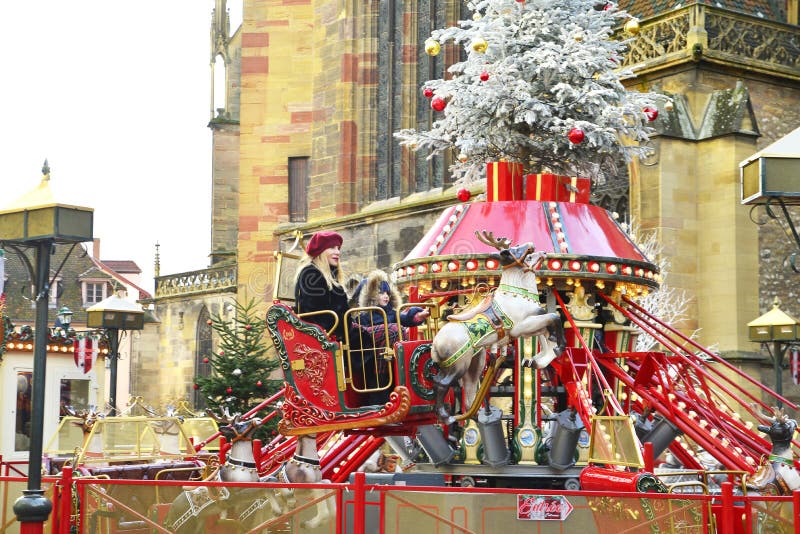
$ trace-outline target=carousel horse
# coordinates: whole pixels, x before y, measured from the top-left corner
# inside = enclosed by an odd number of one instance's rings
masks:
[[[172,503],[164,522],[165,526],[177,533],[202,532],[205,518],[216,515],[232,520],[243,526],[257,525],[265,520],[269,512],[276,515],[283,513],[283,509],[278,502],[273,491],[259,488],[243,487],[228,488],[224,487],[198,486],[185,489]],[[252,433],[261,423],[261,419],[250,419],[241,422],[239,414],[232,417],[225,411],[223,419],[210,412],[209,416],[217,422],[223,435],[231,445],[224,464],[209,477],[206,481],[239,482],[275,481],[274,477],[259,477],[257,464],[253,449]]]
[[[294,456],[277,471],[277,481],[283,483],[305,483],[314,484],[323,482],[319,456],[317,446],[316,434],[297,436],[297,446]],[[332,514],[327,505],[327,499],[322,498],[324,494],[323,490],[315,489],[311,491],[311,500],[320,499],[316,506],[316,513],[314,517],[301,523],[301,528],[313,529],[323,524]],[[293,488],[279,488],[276,493],[282,512],[296,506],[296,498]]]
[[[540,304],[535,271],[547,255],[543,252],[536,252],[532,243],[511,247],[509,239],[495,238],[491,232],[476,233],[477,238],[482,242],[498,249],[499,253],[490,255],[502,265],[502,274],[498,288],[480,303],[460,313],[449,316],[448,321],[433,338],[431,354],[440,369],[434,380],[436,413],[444,424],[453,424],[457,419],[445,408],[444,399],[448,392],[457,382],[461,381],[464,393],[466,413],[475,399],[486,359],[486,349],[493,346],[504,347],[521,337],[538,337],[541,352],[522,363],[540,369],[544,368],[563,352],[566,345],[561,319],[558,313],[548,313]]]
[[[795,490],[800,488],[800,475],[794,465],[792,446],[792,439],[797,429],[797,422],[790,418],[779,408],[773,417],[762,414],[765,420],[770,425],[760,424],[757,428],[769,437],[772,443],[770,454],[762,461],[758,469],[747,482],[747,489],[764,494],[781,495],[790,495]]]

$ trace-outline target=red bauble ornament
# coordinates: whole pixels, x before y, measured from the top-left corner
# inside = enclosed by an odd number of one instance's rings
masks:
[[[485,82],[486,81],[489,79],[489,73],[485,71],[482,71],[480,75],[480,80]]]
[[[209,363],[209,358],[205,357],[204,359],[203,357],[203,363]]]
[[[423,96],[427,97],[425,98],[430,98],[433,96],[434,92],[431,88],[427,88],[427,87],[423,89]]]
[[[458,200],[462,202],[466,202],[470,199],[471,195],[470,191],[466,188],[462,188],[457,191],[457,196]]]
[[[580,128],[574,128],[569,131],[568,136],[569,141],[574,144],[580,144],[585,138],[585,133]]]
[[[443,98],[436,96],[431,101],[431,108],[438,112],[440,112],[444,110],[447,104]]]
[[[212,320],[209,319],[208,321],[207,319],[207,325],[211,326],[213,323],[212,324]]]
[[[248,331],[252,329],[252,325],[248,324],[243,328]]]
[[[606,10],[610,10],[612,8],[612,4],[610,3],[606,3],[603,9]]]
[[[195,390],[199,389],[199,385],[195,383],[194,385],[193,383],[193,389]]]
[[[261,380],[257,381],[256,386],[258,387],[262,387],[263,384]]]
[[[649,121],[651,122],[657,119],[658,115],[658,111],[655,107],[647,106],[643,108],[643,111]]]
[[[220,350],[219,353],[220,356],[224,356],[225,353],[224,350]]]
[[[234,390],[230,387],[229,386],[226,390],[226,393],[231,394],[233,391]]]

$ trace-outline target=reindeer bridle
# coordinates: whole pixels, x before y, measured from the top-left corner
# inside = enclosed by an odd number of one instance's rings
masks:
[[[511,240],[507,238],[501,237],[495,238],[492,232],[482,231],[480,232],[476,231],[475,234],[477,239],[481,242],[495,248],[500,251],[506,250],[510,250],[511,244]],[[525,262],[529,255],[535,252],[535,248],[529,246],[526,252],[519,257],[511,254],[513,262],[501,266],[503,270],[516,266],[522,269],[523,273],[533,272],[536,266],[528,266]]]

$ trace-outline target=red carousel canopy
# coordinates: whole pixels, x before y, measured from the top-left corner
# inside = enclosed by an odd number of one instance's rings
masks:
[[[657,288],[657,267],[648,260],[617,222],[604,208],[587,204],[588,194],[572,201],[553,201],[539,189],[528,188],[530,196],[538,195],[539,200],[507,200],[483,201],[461,204],[447,208],[418,244],[395,268],[394,274],[401,287],[439,280],[456,279],[472,284],[476,277],[499,276],[497,262],[488,257],[496,250],[478,240],[475,231],[492,231],[495,237],[509,238],[514,245],[532,241],[537,249],[548,252],[546,263],[539,270],[540,278],[566,282],[590,279],[601,281],[599,287],[604,287],[603,279],[640,287]],[[511,196],[524,196],[522,183]],[[520,182],[536,177],[539,181],[543,175],[529,175]],[[552,197],[557,198],[557,190],[553,188]],[[574,179],[545,175],[564,180]]]

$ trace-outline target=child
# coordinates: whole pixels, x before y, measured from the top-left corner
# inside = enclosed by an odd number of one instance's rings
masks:
[[[377,310],[365,311],[358,315],[354,324],[361,332],[361,339],[364,387],[369,388],[385,387],[389,382],[387,361],[382,356],[381,348],[386,346],[387,335],[390,348],[399,340],[398,313],[397,309],[401,303],[400,294],[394,285],[390,283],[387,274],[380,270],[374,270],[364,279],[356,290],[354,297],[357,301],[359,307],[377,307],[382,309],[386,317],[386,325],[382,313]],[[404,327],[418,326],[425,322],[430,313],[427,309],[416,306],[405,309],[399,316],[399,326]],[[369,393],[367,403],[378,404],[388,400],[389,389],[382,391]],[[353,362],[356,368],[362,368],[362,362]]]
[[[364,331],[372,334],[376,346],[385,345],[385,337],[388,330],[390,347],[399,339],[398,326],[397,308],[401,305],[401,297],[396,287],[390,283],[387,274],[380,270],[374,270],[364,279],[356,290],[358,307],[379,307],[385,312],[388,329],[383,326],[383,314],[377,310],[367,311],[360,314],[358,318],[358,326]],[[420,326],[431,313],[425,308],[415,306],[405,309],[400,315],[400,326],[405,327]]]

